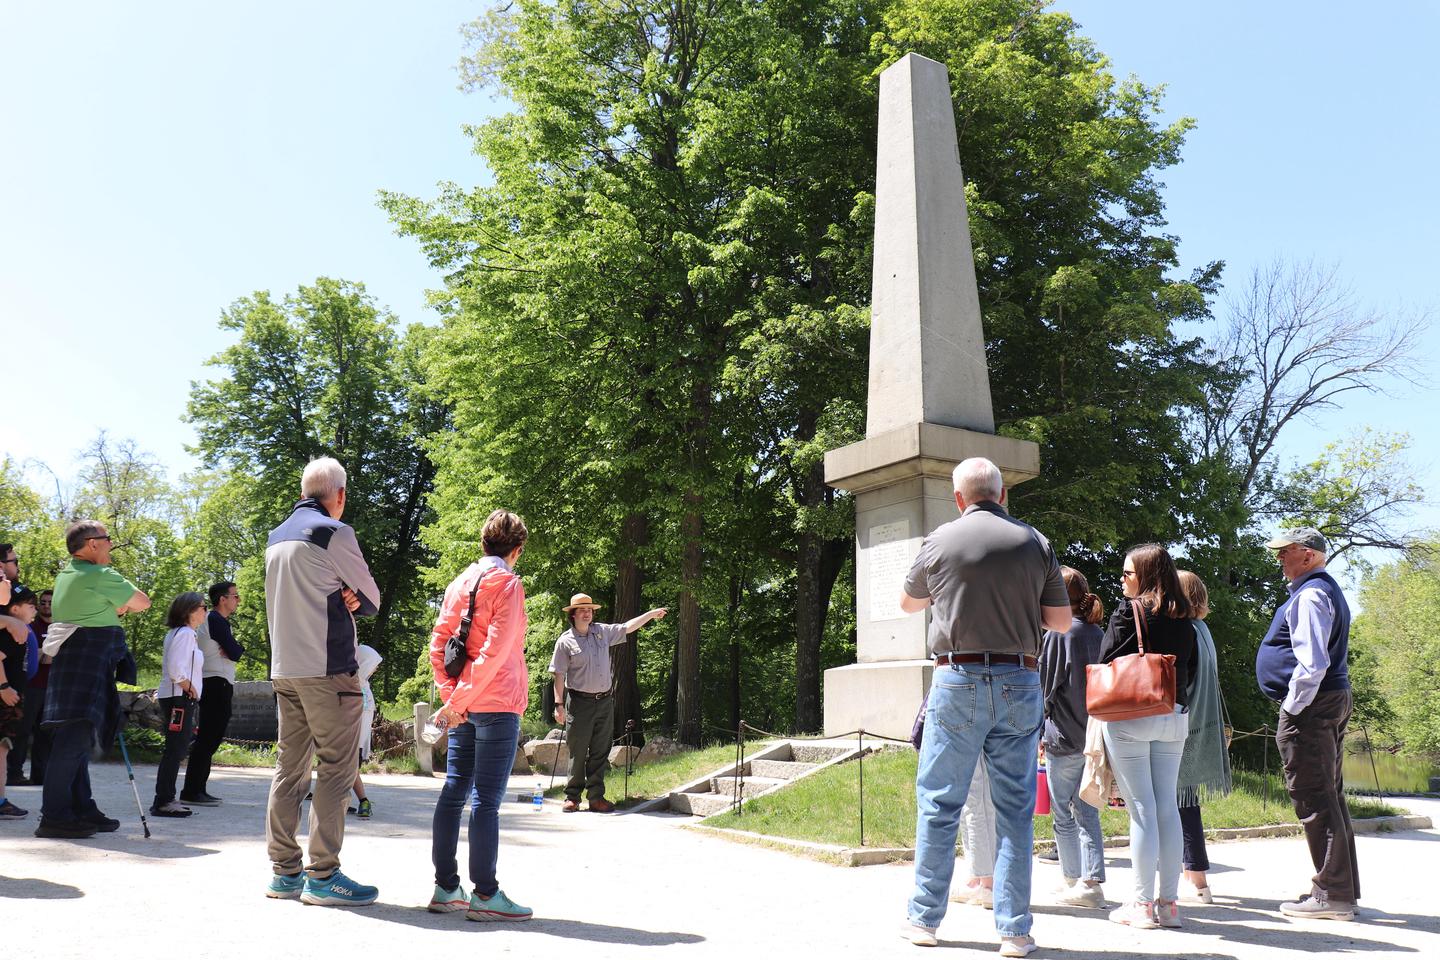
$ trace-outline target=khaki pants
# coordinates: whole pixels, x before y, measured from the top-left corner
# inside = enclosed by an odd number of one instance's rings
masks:
[[[279,716],[279,730],[277,768],[268,799],[266,834],[268,851],[275,874],[292,875],[302,870],[301,848],[296,840],[301,804],[309,781],[312,757],[320,759],[314,788],[309,821],[309,876],[318,879],[328,878],[339,866],[339,852],[343,841],[347,796],[357,774],[362,704],[361,683],[353,673],[320,678],[282,679],[273,680]]]

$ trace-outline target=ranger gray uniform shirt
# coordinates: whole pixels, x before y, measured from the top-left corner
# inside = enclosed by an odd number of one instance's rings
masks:
[[[575,633],[573,628],[566,630],[558,639],[548,668],[550,673],[564,675],[565,688],[591,694],[611,691],[612,681],[609,647],[625,642],[628,634],[623,624],[592,623],[586,635],[582,636]]]
[[[958,519],[942,525],[926,537],[906,579],[904,593],[916,599],[932,598],[928,640],[931,656],[954,652],[1040,655],[1043,629],[1041,606],[1068,607],[1069,601],[1056,557],[1047,539],[1035,529],[1009,515],[1000,504],[984,501],[969,506]]]

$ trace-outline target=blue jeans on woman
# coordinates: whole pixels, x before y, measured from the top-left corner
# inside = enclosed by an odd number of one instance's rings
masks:
[[[493,896],[500,887],[496,878],[499,832],[499,810],[515,759],[520,723],[519,714],[503,712],[471,713],[466,722],[455,725],[448,733],[446,778],[435,807],[432,826],[432,855],[436,885],[451,891],[460,885],[457,856],[460,820],[468,794],[471,804],[468,838],[470,878],[476,894],[483,898]]]
[[[1172,713],[1130,720],[1106,722],[1104,733],[1105,746],[1131,821],[1132,872],[1134,880],[1134,901],[1149,902],[1159,899],[1171,902],[1177,898],[1183,845],[1177,794],[1178,775],[1190,718],[1179,705]]]
[[[1103,840],[1099,810],[1079,798],[1078,792],[1085,764],[1084,753],[1062,755],[1046,751],[1047,780],[1051,803],[1052,824],[1062,872],[1067,881],[1078,879],[1103,883],[1106,878],[1103,856]]]
[[[933,931],[945,915],[955,863],[955,849],[961,810],[965,803],[974,771],[982,755],[987,763],[996,822],[996,852],[994,878],[994,919],[1001,936],[1027,936],[1032,926],[1030,903],[1037,743],[1043,716],[1039,674],[1016,665],[952,664],[935,668],[926,711],[925,732],[917,770],[916,888],[907,908],[910,922]]]

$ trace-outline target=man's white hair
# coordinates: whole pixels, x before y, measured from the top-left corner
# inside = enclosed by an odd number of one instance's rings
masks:
[[[994,463],[982,456],[965,460],[957,465],[953,473],[953,486],[967,504],[982,501],[999,502],[1003,487],[1002,473]]]
[[[329,457],[321,457],[308,463],[302,474],[301,491],[302,496],[324,501],[334,498],[346,485],[347,478],[345,469],[336,459]]]

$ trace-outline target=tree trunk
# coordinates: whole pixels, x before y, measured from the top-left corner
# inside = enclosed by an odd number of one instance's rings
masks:
[[[679,605],[677,659],[677,692],[676,699],[678,726],[677,739],[688,745],[698,747],[701,741],[702,724],[700,658],[700,617],[699,596],[703,565],[701,495],[691,490],[684,495],[685,510],[681,523],[682,550],[681,565],[682,586]]]
[[[730,580],[729,632],[729,730],[736,731],[740,730],[742,701],[741,650],[741,632],[738,624],[743,588],[741,577],[732,576]]]
[[[624,622],[642,613],[643,572],[638,564],[637,551],[648,541],[648,521],[646,515],[636,512],[627,515],[621,523],[614,594],[616,622]],[[636,744],[643,742],[643,723],[638,685],[638,632],[629,636],[625,643],[611,648],[612,682],[615,699],[613,738],[617,739],[624,735],[627,721],[634,721]]]
[[[795,624],[796,640],[795,669],[796,684],[795,725],[797,731],[802,733],[818,731],[821,727],[821,690],[820,653],[823,620],[819,597],[821,538],[813,532],[803,532],[798,538],[797,561]]]

